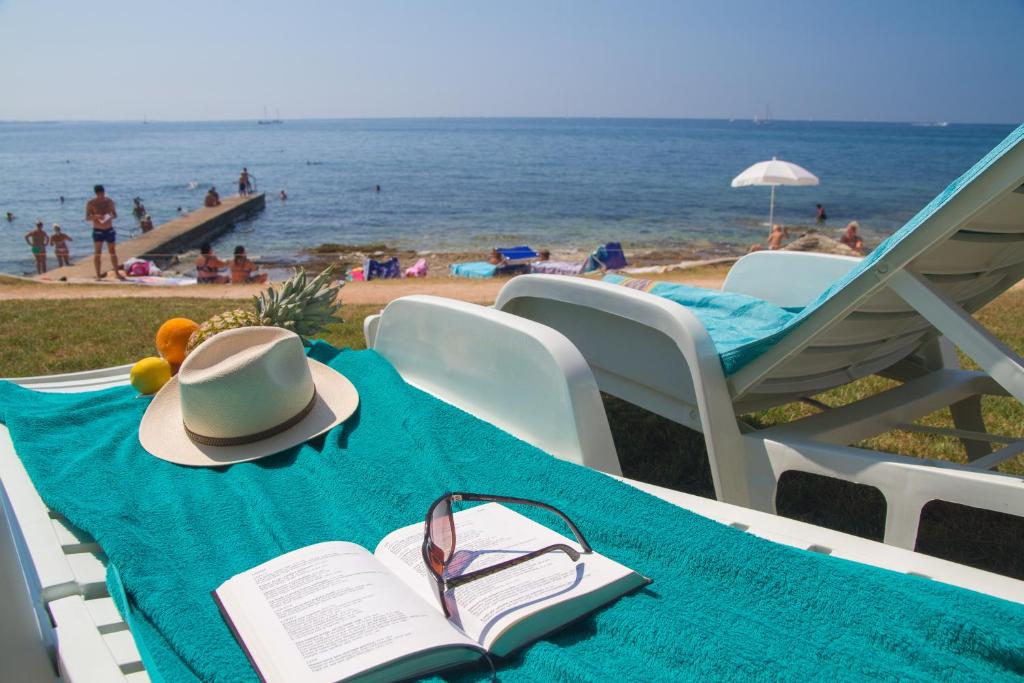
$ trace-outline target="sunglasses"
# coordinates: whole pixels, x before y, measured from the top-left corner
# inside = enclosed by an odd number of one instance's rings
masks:
[[[426,516],[424,540],[422,546],[422,556],[436,590],[436,594],[447,618],[451,615],[444,597],[445,591],[518,565],[548,553],[563,552],[575,563],[580,559],[581,552],[566,544],[554,544],[502,562],[471,572],[449,576],[446,570],[455,553],[456,533],[451,503],[467,501],[492,502],[528,505],[545,509],[561,517],[572,531],[584,554],[592,553],[592,549],[574,523],[563,513],[555,507],[538,501],[512,497],[466,493],[445,493],[431,504]]]

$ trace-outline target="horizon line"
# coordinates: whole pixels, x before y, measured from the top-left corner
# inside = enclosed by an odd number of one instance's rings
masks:
[[[444,120],[613,120],[634,121],[756,121],[748,116],[739,117],[661,116],[613,116],[591,115],[559,116],[548,115],[504,116],[441,115],[437,116],[339,116],[329,117],[309,116],[279,119],[283,121],[368,121],[391,120],[429,121]],[[0,124],[125,123],[153,124],[158,123],[172,124],[189,123],[257,123],[261,118],[188,119],[151,119],[144,116],[140,118],[88,119],[0,119]],[[1008,125],[1015,126],[1022,122],[1004,121],[951,121],[921,120],[893,120],[871,119],[851,120],[808,117],[804,118],[773,118],[765,123],[816,123],[880,124]]]

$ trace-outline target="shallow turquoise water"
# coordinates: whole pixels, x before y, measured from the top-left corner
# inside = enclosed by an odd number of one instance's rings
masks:
[[[775,121],[765,127],[742,121],[590,119],[292,120],[281,125],[259,126],[252,122],[186,123],[0,123],[0,212],[13,211],[15,223],[0,222],[0,272],[31,271],[32,259],[22,237],[36,218],[60,222],[73,238],[73,257],[91,250],[89,227],[81,220],[94,183],[103,183],[120,208],[119,235],[132,229],[131,197],[141,196],[157,224],[174,217],[177,207],[200,207],[205,189],[213,183],[224,194],[236,192],[237,174],[244,164],[255,174],[258,189],[270,192],[267,211],[222,239],[221,251],[243,242],[253,255],[291,257],[303,246],[329,242],[379,242],[420,249],[487,249],[496,244],[529,243],[537,247],[573,245],[586,248],[616,238],[630,248],[692,242],[739,245],[764,240],[769,188],[729,188],[730,179],[752,163],[775,156],[798,163],[822,178],[820,187],[778,189],[776,219],[788,224],[811,224],[816,202],[825,204],[835,230],[857,218],[870,242],[890,233],[1009,132],[1012,125],[957,125],[930,127],[896,124]],[[275,199],[280,189],[288,191],[288,202]]]

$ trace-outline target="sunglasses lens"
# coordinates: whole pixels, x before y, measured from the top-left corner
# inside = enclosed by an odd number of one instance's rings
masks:
[[[431,563],[440,576],[443,567],[443,563],[450,559],[454,550],[455,539],[453,521],[450,500],[446,499],[434,507],[430,521],[430,531],[432,546],[429,551]]]

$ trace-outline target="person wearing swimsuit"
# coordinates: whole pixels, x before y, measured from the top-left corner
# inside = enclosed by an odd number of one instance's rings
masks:
[[[268,273],[258,273],[256,265],[251,261],[247,257],[244,246],[239,245],[234,248],[234,258],[230,265],[231,277],[231,284],[265,283],[268,277]]]
[[[100,270],[102,245],[106,243],[115,276],[121,280],[127,279],[120,273],[116,250],[116,233],[112,222],[117,216],[116,207],[114,201],[105,195],[105,188],[101,185],[95,185],[94,189],[95,197],[87,202],[85,220],[93,225],[92,237],[94,244],[94,263],[97,280],[102,280],[104,275]]]
[[[69,248],[67,242],[72,241],[70,236],[62,232],[61,227],[57,222],[52,225],[53,232],[50,238],[50,242],[54,247],[54,252],[58,262],[58,267],[66,266],[70,266],[70,257]]]
[[[218,258],[213,254],[211,245],[207,242],[201,246],[201,254],[196,260],[197,282],[200,284],[224,284],[228,282],[228,277],[219,274],[219,270],[227,266],[226,263]]]
[[[34,257],[37,274],[42,274],[47,271],[46,258],[46,248],[50,241],[48,236],[43,229],[43,221],[38,221],[35,225],[34,229],[25,234],[24,238],[31,248],[31,251]]]

